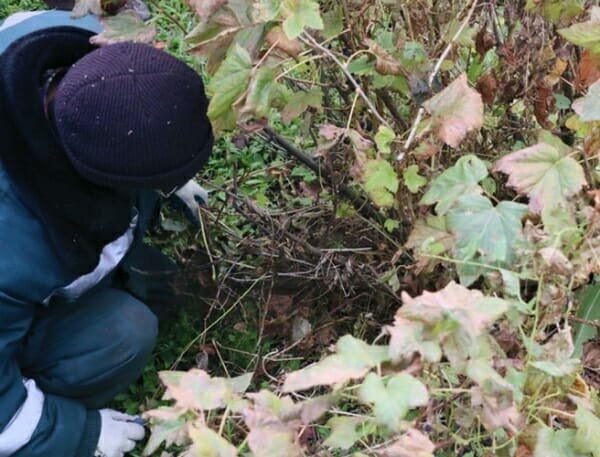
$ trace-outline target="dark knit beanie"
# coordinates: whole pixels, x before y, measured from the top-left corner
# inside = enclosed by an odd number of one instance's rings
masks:
[[[207,161],[213,145],[212,129],[206,114],[207,102],[202,81],[197,73],[181,61],[148,45],[126,42],[102,47],[91,52],[76,62],[67,72],[58,87],[54,101],[54,121],[59,140],[75,169],[86,179],[102,186],[170,190],[192,178]]]

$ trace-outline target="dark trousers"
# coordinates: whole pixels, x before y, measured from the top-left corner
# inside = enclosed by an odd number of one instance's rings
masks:
[[[177,266],[157,249],[144,245],[138,245],[129,255],[118,271],[97,288],[71,303],[55,301],[46,308],[40,308],[18,357],[23,376],[36,381],[41,390],[47,393],[79,400],[89,408],[94,409],[103,407],[119,393],[123,391],[140,376],[150,356],[156,340],[158,323],[157,314],[162,317],[166,315],[165,309],[174,310],[178,304],[170,284]]]
[[[157,334],[157,319],[147,306],[124,290],[105,288],[85,296],[73,303],[55,303],[37,316],[19,357],[19,362],[24,376],[34,379],[43,392],[79,400],[90,409],[102,408],[117,394],[123,391],[140,376],[154,346]]]

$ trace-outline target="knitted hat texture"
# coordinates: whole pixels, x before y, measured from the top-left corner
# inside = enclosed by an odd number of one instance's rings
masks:
[[[76,171],[88,180],[103,186],[142,189],[149,188],[169,190],[193,177],[208,160],[214,140],[211,126],[206,114],[208,104],[201,77],[184,63],[164,52],[144,44],[125,42],[98,48],[77,61],[68,71],[59,85],[54,100],[54,122],[59,140]]]

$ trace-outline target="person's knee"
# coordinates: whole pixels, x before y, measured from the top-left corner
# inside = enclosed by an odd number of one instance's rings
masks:
[[[155,345],[158,332],[158,322],[156,316],[144,305],[140,302],[132,302],[122,308],[120,316],[115,316],[116,320],[115,326],[119,334],[115,338],[118,353],[123,357],[126,364],[137,364],[141,362],[145,364]]]

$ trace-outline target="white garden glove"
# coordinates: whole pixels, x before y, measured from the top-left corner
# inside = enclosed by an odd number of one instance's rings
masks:
[[[194,222],[198,222],[198,212],[200,207],[207,206],[209,197],[208,192],[194,180],[190,180],[183,186],[176,191],[174,195],[181,203],[185,211],[188,218]]]
[[[138,418],[110,409],[104,409],[99,411],[101,418],[101,430],[96,452],[94,457],[122,457],[135,448],[136,442],[144,438],[145,430],[143,426],[136,422]]]

